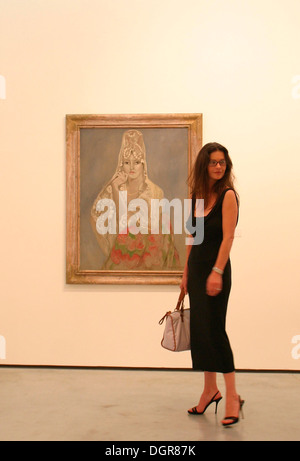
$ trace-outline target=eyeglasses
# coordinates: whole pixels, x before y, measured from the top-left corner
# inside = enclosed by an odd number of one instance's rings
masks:
[[[223,159],[223,160],[218,161],[214,160],[210,160],[209,162],[209,166],[213,166],[214,167],[218,165],[218,164],[222,167],[226,166],[226,160]]]

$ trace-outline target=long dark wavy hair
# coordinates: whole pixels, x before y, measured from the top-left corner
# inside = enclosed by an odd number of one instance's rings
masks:
[[[231,187],[235,192],[238,199],[238,195],[234,186],[234,175],[232,169],[232,163],[227,149],[219,143],[213,142],[204,145],[199,152],[188,180],[188,184],[191,192],[191,196],[204,199],[204,203],[208,203],[211,194],[215,193],[218,199],[224,190]],[[226,164],[226,170],[224,176],[214,183],[212,190],[209,190],[209,182],[208,167],[211,153],[218,151],[220,151],[224,153]]]

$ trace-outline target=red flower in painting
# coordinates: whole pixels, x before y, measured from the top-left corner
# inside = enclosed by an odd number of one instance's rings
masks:
[[[118,234],[117,238],[117,242],[121,245],[126,245],[126,242],[128,237],[128,233],[124,234]]]
[[[121,250],[117,249],[114,247],[111,252],[111,253],[110,257],[114,264],[119,265],[122,260],[123,259]]]

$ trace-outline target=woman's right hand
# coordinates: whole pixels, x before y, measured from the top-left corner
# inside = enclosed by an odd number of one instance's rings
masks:
[[[182,280],[180,285],[180,289],[185,291],[184,292],[186,295],[188,292],[188,288],[187,290],[188,284],[188,272],[187,268],[185,268],[183,273]]]
[[[116,173],[113,177],[111,182],[112,186],[116,188],[117,189],[123,184],[127,181],[128,176],[125,172],[121,171],[121,172]]]

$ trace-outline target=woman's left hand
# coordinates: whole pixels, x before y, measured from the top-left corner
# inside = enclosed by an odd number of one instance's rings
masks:
[[[214,271],[212,271],[207,279],[206,286],[206,291],[209,296],[217,296],[222,290],[223,282],[222,277],[223,276]]]

